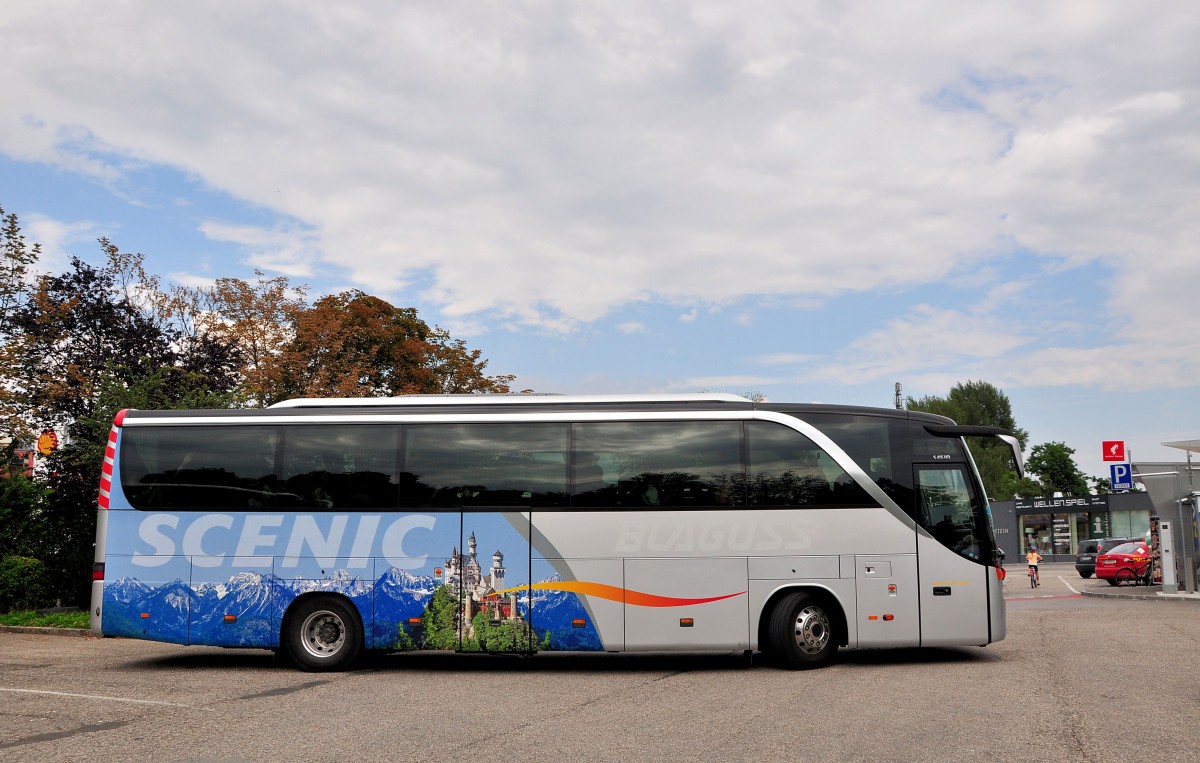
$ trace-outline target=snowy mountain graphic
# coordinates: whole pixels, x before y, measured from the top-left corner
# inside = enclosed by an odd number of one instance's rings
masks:
[[[374,620],[371,630],[371,639],[377,648],[390,648],[396,644],[398,637],[398,628],[412,618],[421,618],[439,583],[435,578],[428,576],[416,576],[392,566],[374,583]]]
[[[531,622],[535,635],[535,643],[552,650],[571,651],[603,651],[603,645],[589,614],[577,594],[564,591],[539,589],[531,591],[532,613]],[[553,583],[562,582],[562,577],[556,574],[538,583]],[[586,625],[582,628],[576,628],[573,623],[582,619]]]
[[[153,586],[131,577],[122,577],[104,586],[104,633],[196,645],[278,647],[279,625],[286,610],[298,595],[316,591],[335,592],[346,596],[355,604],[368,628],[366,648],[387,649],[397,646],[399,629],[413,618],[421,618],[441,581],[431,576],[416,576],[392,566],[373,583],[344,570],[336,570],[326,578],[314,580],[287,580],[270,573],[240,572],[223,582],[192,585],[177,580]],[[535,643],[557,650],[603,650],[599,637],[578,595],[562,591],[538,590],[518,596],[520,614],[534,627]],[[586,621],[586,628],[573,627],[576,620]],[[544,582],[557,582],[562,579],[556,575]]]
[[[113,601],[126,604],[133,601],[139,600],[151,591],[151,587],[132,577],[122,577],[105,586],[105,597],[110,597]]]

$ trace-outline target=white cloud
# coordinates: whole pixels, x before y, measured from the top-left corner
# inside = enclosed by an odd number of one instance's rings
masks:
[[[209,222],[204,234],[242,246],[251,265],[299,278],[323,272],[387,298],[420,282],[422,299],[459,326],[513,325],[565,333],[631,303],[656,301],[707,308],[753,299],[820,306],[841,295],[928,288],[948,282],[989,286],[995,254],[1019,250],[1073,267],[1102,262],[1115,273],[1104,311],[1119,335],[1046,352],[1095,365],[1105,351],[1146,358],[1144,370],[1174,381],[1190,371],[1166,350],[1161,329],[1188,320],[1200,274],[1195,242],[1200,240],[1200,93],[1195,84],[1200,11],[1191,1],[1165,2],[1152,14],[1133,4],[1078,2],[1037,4],[930,2],[917,9],[889,3],[819,7],[780,4],[419,6],[346,6],[292,0],[265,5],[16,4],[4,13],[0,151],[118,185],[130,166],[166,165],[299,226],[255,227]],[[844,356],[814,372],[823,379],[850,380],[964,367],[1008,370],[1034,338],[1020,320],[1005,322],[1002,311],[967,313],[929,304],[861,337]],[[987,299],[1018,315],[1025,283],[992,286]]]
[[[90,221],[68,222],[54,219],[38,213],[20,215],[20,223],[28,246],[35,242],[41,245],[41,256],[35,269],[44,272],[64,272],[68,262],[73,255],[89,261],[98,249],[97,239],[102,235],[100,226]]]
[[[907,316],[890,321],[884,328],[871,332],[852,342],[845,351],[826,364],[811,369],[805,376],[814,380],[836,383],[860,383],[878,380],[898,380],[914,372],[930,373],[942,367],[953,366],[956,374],[961,380],[963,369],[1004,358],[1027,343],[1027,339],[1016,333],[1011,325],[994,316],[970,314],[921,304]]]
[[[300,231],[269,229],[252,226],[227,224],[215,221],[206,221],[200,225],[200,231],[211,240],[238,244],[246,249],[248,264],[267,272],[276,272],[292,277],[306,277],[313,274],[312,262],[319,257],[312,234]]]
[[[800,365],[809,363],[819,358],[817,355],[789,352],[778,352],[751,359],[751,362],[763,365]]]

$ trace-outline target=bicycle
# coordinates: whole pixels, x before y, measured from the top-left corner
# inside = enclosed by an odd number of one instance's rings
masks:
[[[1029,574],[1031,588],[1035,588],[1040,587],[1040,577],[1038,569],[1036,565],[1029,565],[1028,576]]]
[[[1135,585],[1144,585],[1149,586],[1153,584],[1153,561],[1148,559],[1139,564],[1135,562],[1130,566],[1119,569],[1115,575],[1116,585],[1119,586],[1126,583],[1132,583]]]

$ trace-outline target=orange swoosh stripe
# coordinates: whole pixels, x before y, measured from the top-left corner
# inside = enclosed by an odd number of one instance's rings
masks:
[[[581,581],[536,582],[529,587],[535,590],[552,590],[570,592],[638,606],[651,607],[672,607],[704,604],[744,595],[746,591],[710,597],[692,598],[670,597],[636,591],[600,583]],[[525,588],[521,586],[496,592],[496,596]]]

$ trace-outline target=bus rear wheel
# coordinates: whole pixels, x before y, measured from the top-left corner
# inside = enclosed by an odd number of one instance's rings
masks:
[[[828,609],[818,598],[803,592],[794,592],[781,599],[773,609],[770,620],[769,631],[772,652],[783,660],[786,666],[795,669],[809,669],[823,667],[832,661],[838,646],[832,618]]]
[[[296,604],[285,622],[284,643],[289,656],[301,669],[309,671],[335,671],[347,668],[359,653],[362,642],[362,629],[357,614],[348,602],[340,598],[323,596],[306,599]]]

